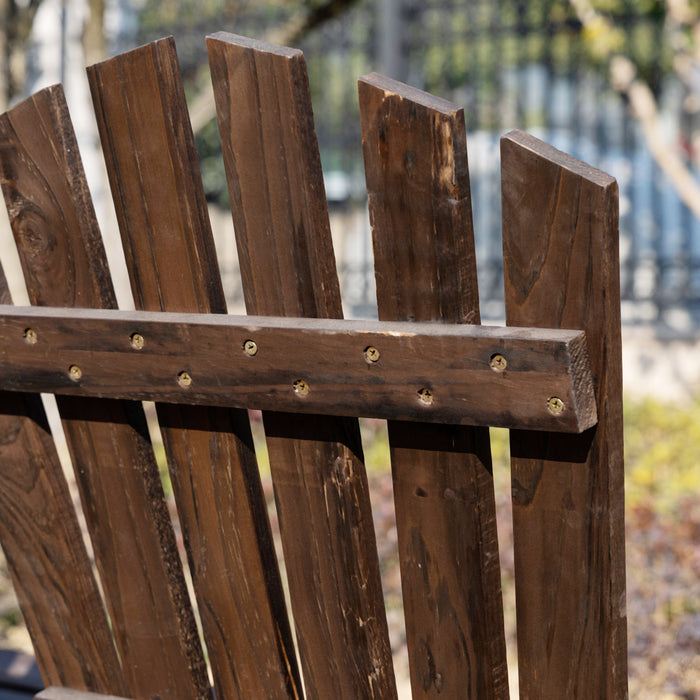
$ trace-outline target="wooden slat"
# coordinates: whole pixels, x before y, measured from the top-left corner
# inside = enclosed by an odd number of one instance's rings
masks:
[[[512,132],[501,139],[504,255],[507,324],[585,328],[596,386],[599,425],[580,436],[512,432],[511,440],[520,687],[521,697],[560,698],[623,698],[627,696],[623,469],[618,234],[618,188],[614,179],[520,132]]]
[[[0,538],[24,619],[31,637],[43,681],[47,684],[64,684],[80,689],[124,693],[125,685],[105,612],[84,543],[62,467],[59,460],[40,398],[36,396],[1,392],[0,400]],[[12,303],[4,274],[0,267],[0,299],[5,304]],[[4,116],[0,118],[0,142],[5,143],[7,120]],[[13,185],[3,168],[0,178],[4,190]]]
[[[189,601],[177,547],[141,405],[133,402],[108,402],[58,396],[58,404],[105,593],[129,692],[135,697],[208,697],[210,692],[204,659]],[[12,174],[12,185],[5,188],[10,216],[31,302],[42,305],[117,307],[107,263],[62,89],[57,86],[40,92],[7,113],[3,159],[5,171]]]
[[[575,331],[490,328],[478,326],[363,322],[147,312],[81,311],[61,309],[24,309],[0,306],[0,389],[112,398],[125,397],[174,403],[216,405],[327,414],[580,432],[595,424],[595,399],[587,363],[585,333]],[[561,400],[561,412],[552,412],[552,396]],[[31,333],[36,342],[30,345],[21,340]],[[70,368],[79,368],[80,376],[71,373]],[[453,358],[444,364],[439,358]]]
[[[491,456],[488,430],[389,422],[389,431],[406,627],[413,697],[508,698],[508,690]],[[364,157],[372,228],[379,316],[383,320],[440,321],[450,323],[480,323],[463,110],[454,105],[373,73],[359,81]],[[506,414],[513,404],[503,401],[499,409]],[[483,384],[482,400],[490,392]]]
[[[309,417],[267,413],[264,419],[282,534],[282,538],[307,695],[316,698],[387,698],[396,696],[368,490],[357,421],[323,416]],[[341,317],[342,311],[303,54],[221,33],[207,40],[248,313],[263,315]]]
[[[246,412],[198,407],[178,407],[159,404],[157,408],[186,544],[218,698],[297,697],[300,693],[293,646]],[[163,39],[89,68],[88,74],[136,304],[140,309],[225,313],[225,304],[173,39]]]

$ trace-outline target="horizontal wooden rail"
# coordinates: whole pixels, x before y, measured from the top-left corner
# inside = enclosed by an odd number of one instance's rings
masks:
[[[103,310],[0,306],[0,389],[4,390],[160,401],[172,403],[219,405],[305,413],[319,413],[574,432],[582,432],[596,423],[595,401],[584,332],[578,331],[416,323],[401,323]]]

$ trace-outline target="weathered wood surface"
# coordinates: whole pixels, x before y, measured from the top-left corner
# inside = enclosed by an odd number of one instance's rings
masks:
[[[205,697],[210,693],[205,664],[187,591],[174,534],[141,404],[59,396],[57,402],[73,464],[84,510],[129,692],[135,697]],[[5,188],[8,211],[32,304],[115,309],[116,303],[105,254],[62,89],[57,86],[40,92],[6,114],[7,133],[2,166],[12,177],[12,185]],[[35,347],[23,337],[24,348]],[[76,618],[74,625],[84,625],[86,621]]]
[[[411,683],[414,697],[508,698],[508,688],[491,457],[488,430],[389,422],[389,432]],[[373,73],[359,81],[364,156],[375,261],[379,318],[383,320],[440,321],[454,324],[479,323],[479,308],[464,118],[463,111],[454,105]],[[513,367],[506,351],[502,352],[507,364],[488,368],[502,379]],[[503,417],[516,405],[511,400],[497,402]],[[488,377],[484,374],[480,401],[489,401]],[[439,354],[432,361],[449,364],[453,354]],[[520,396],[532,396],[534,385]]]
[[[77,688],[124,693],[126,689],[104,609],[88,557],[67,484],[40,398],[34,395],[1,392],[0,400],[0,538],[23,616],[31,637],[43,681],[47,684],[64,684]],[[0,300],[5,304],[12,303],[4,272],[0,268]],[[0,138],[4,138],[6,122],[0,117]],[[90,619],[91,625],[74,624]],[[3,188],[8,185],[2,175]]]
[[[293,645],[246,411],[207,408],[156,405],[183,530],[218,698],[296,698],[301,692]],[[140,309],[223,313],[226,309],[173,40],[167,38],[89,68],[89,78],[136,305]]]
[[[585,334],[571,331],[405,323],[369,323],[328,320],[174,314],[150,312],[76,312],[63,309],[25,309],[0,306],[0,389],[118,398],[122,397],[190,404],[229,405],[246,408],[477,425],[491,425],[580,432],[595,424],[595,399],[587,366]],[[550,405],[553,395],[563,401],[561,413],[552,412]],[[22,341],[28,332],[37,340],[32,345]],[[493,358],[507,366],[499,370]]]
[[[512,132],[501,139],[503,224],[507,324],[585,328],[596,386],[599,425],[579,437],[516,431],[511,433],[512,472],[520,687],[521,697],[558,698],[623,698],[627,696],[627,658],[625,601],[625,567],[618,233],[618,188],[614,179],[520,132]]]
[[[271,46],[220,32],[207,40],[247,309],[250,314],[341,318],[342,311],[304,58],[301,52]],[[307,696],[315,698],[390,698],[396,695],[368,489],[357,420],[266,413],[264,419],[293,608]]]

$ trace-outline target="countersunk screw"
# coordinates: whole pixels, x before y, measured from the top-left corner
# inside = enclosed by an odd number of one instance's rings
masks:
[[[507,366],[507,362],[506,358],[502,355],[497,353],[493,355],[490,359],[490,367],[495,371],[501,372],[505,370]]]
[[[376,347],[372,346],[368,346],[365,350],[364,353],[366,360],[372,363],[377,362],[380,358],[380,353]]]
[[[141,334],[137,333],[133,333],[130,337],[130,342],[133,348],[139,350],[143,348],[145,344],[145,339]]]
[[[183,371],[178,374],[177,380],[179,385],[185,388],[189,387],[192,383],[192,377],[187,371]]]
[[[255,341],[249,339],[244,342],[243,348],[246,354],[252,357],[256,355],[258,351],[258,347]]]
[[[421,402],[427,405],[432,404],[434,399],[433,394],[431,390],[427,388],[422,388],[418,393]]]
[[[310,388],[308,384],[303,380],[295,381],[293,386],[296,393],[302,396],[308,395]]]
[[[68,370],[69,376],[71,380],[76,382],[80,380],[82,376],[82,371],[79,366],[75,365],[71,365]]]
[[[564,403],[560,398],[556,397],[551,397],[548,401],[547,405],[550,412],[554,414],[561,414],[564,409]]]
[[[24,332],[24,339],[26,343],[31,344],[36,344],[38,340],[37,333],[31,328],[27,328]]]

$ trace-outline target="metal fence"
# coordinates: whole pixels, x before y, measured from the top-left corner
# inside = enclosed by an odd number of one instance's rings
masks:
[[[556,0],[365,0],[305,37],[301,43],[308,65],[319,141],[339,245],[339,266],[350,315],[371,315],[374,307],[371,249],[367,219],[363,216],[364,192],[356,78],[374,69],[457,103],[465,109],[482,307],[485,318],[502,317],[502,279],[499,177],[499,136],[512,128],[522,128],[616,177],[620,186],[623,313],[626,321],[666,322],[689,331],[700,321],[700,225],[655,163],[626,102],[608,85],[605,66],[597,64],[582,36],[582,28],[569,3]],[[646,16],[631,10],[640,4],[619,0],[613,21],[620,30],[616,49],[634,58],[642,76],[653,88],[661,109],[661,118],[670,146],[680,151],[689,167],[696,168],[693,148],[698,130],[698,109],[672,71],[661,3],[651,2]],[[270,17],[262,17],[253,3],[238,19],[236,31],[261,35]]]

